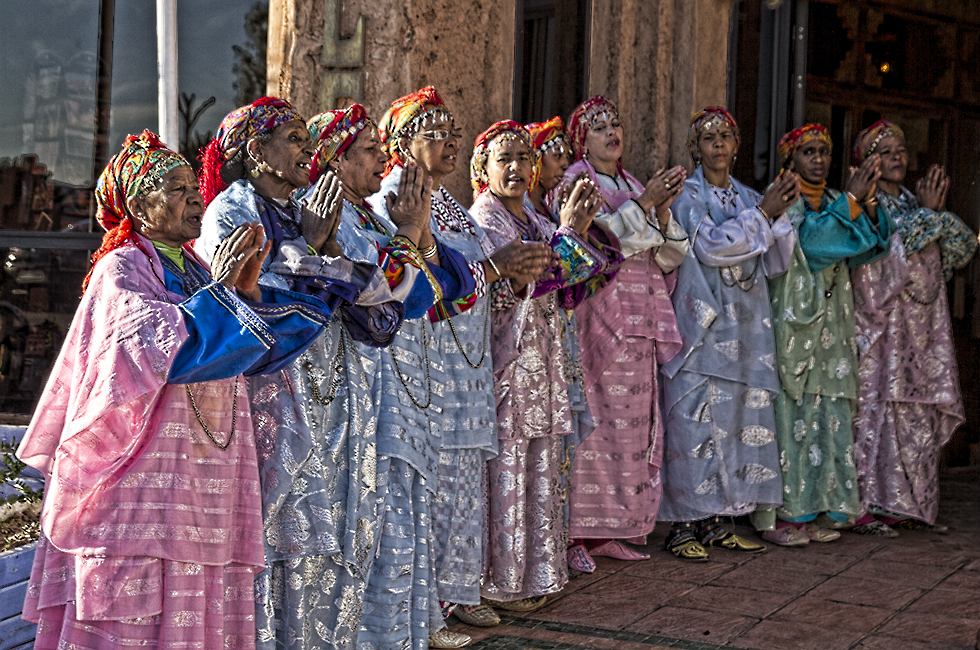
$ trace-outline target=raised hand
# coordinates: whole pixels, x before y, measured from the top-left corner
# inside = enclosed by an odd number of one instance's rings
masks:
[[[859,168],[850,167],[850,174],[844,189],[851,194],[860,203],[874,198],[877,188],[877,182],[881,175],[881,160],[879,155],[875,154],[866,158]]]
[[[925,176],[916,183],[915,193],[917,201],[921,206],[934,211],[942,211],[945,207],[945,202],[949,187],[950,181],[943,168],[936,165],[932,165]]]
[[[564,190],[559,214],[561,224],[574,230],[580,235],[584,236],[603,203],[604,199],[599,188],[588,176],[583,174],[576,178],[570,192]]]
[[[329,242],[335,242],[336,233],[339,226],[342,203],[342,186],[338,176],[334,170],[327,170],[318,180],[314,186],[301,217],[301,227],[303,235],[309,245],[319,252]]]
[[[397,226],[400,234],[407,237],[415,243],[420,244],[424,234],[429,233],[430,225],[432,177],[424,178],[424,173],[415,163],[408,161],[405,166],[399,182],[398,194],[388,193],[385,200],[392,222]]]
[[[212,261],[212,277],[228,289],[237,288],[240,293],[250,300],[257,302],[261,300],[261,294],[257,282],[260,275],[262,266],[271,248],[271,241],[267,241],[263,247],[264,230],[259,222],[244,223],[234,230],[219,246]]]
[[[683,183],[686,178],[686,171],[683,167],[678,165],[670,169],[660,168],[647,183],[641,196],[636,199],[642,208],[648,212],[654,209],[663,207],[665,212],[683,189]],[[658,210],[659,219],[661,210]],[[666,217],[661,220],[665,221]]]
[[[759,207],[770,220],[774,220],[785,212],[787,208],[798,200],[800,192],[799,177],[791,171],[783,170],[765,193]]]

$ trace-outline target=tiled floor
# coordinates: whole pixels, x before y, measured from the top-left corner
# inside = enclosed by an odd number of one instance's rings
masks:
[[[474,636],[474,650],[548,650],[593,648],[627,650],[661,650],[666,648],[700,650],[728,648],[775,650],[973,650],[980,627],[980,467],[944,472],[939,522],[951,527],[947,535],[906,531],[897,539],[868,538],[848,533],[836,542],[793,549],[774,547],[760,556],[713,549],[709,563],[684,563],[661,549],[667,528],[660,525],[650,537],[649,561],[630,563],[597,557],[598,571],[576,577],[543,608],[529,615],[504,616],[501,627],[477,629],[450,621],[451,628]],[[750,530],[739,525],[738,532],[752,537]]]

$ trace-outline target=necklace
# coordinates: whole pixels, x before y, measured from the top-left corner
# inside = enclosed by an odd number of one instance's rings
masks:
[[[204,432],[214,445],[222,451],[226,451],[234,439],[237,422],[237,403],[239,392],[239,381],[236,375],[231,428],[227,441],[223,444],[218,442],[211,430],[207,425],[192,393],[189,384],[185,384],[185,391],[197,419]],[[173,304],[169,297],[169,291],[164,281],[157,272],[150,258],[152,273],[164,287],[164,296],[168,303]],[[173,271],[179,271],[175,264],[167,258],[163,258],[162,264],[171,263]],[[188,279],[194,279],[189,271],[185,274]],[[193,263],[187,264],[188,269],[194,269]],[[148,256],[147,252],[142,251]]]
[[[426,410],[431,404],[432,398],[431,381],[429,365],[428,348],[428,338],[425,325],[425,317],[421,318],[422,328],[422,344],[424,357],[425,377],[426,383],[427,399],[424,405],[419,402],[411,392],[407,382],[400,368],[397,356],[390,345],[388,349],[391,355],[397,375],[412,403],[420,410]]]
[[[754,286],[754,279],[759,269],[760,259],[761,255],[755,257],[755,264],[751,272],[743,278],[741,266],[735,266],[723,267],[721,271],[721,277],[722,281],[726,286],[731,287],[737,286],[744,292],[750,291]]]
[[[344,360],[346,356],[346,328],[340,327],[340,337],[337,354],[334,360],[334,369],[333,378],[326,398],[322,395],[319,385],[322,378],[315,375],[322,373],[314,365],[307,351],[301,358],[307,373],[307,377],[310,383],[311,395],[314,400],[320,404],[326,406],[333,402],[336,397],[339,386],[342,382],[342,375],[344,371]]]
[[[483,348],[479,361],[475,364],[469,358],[457,334],[451,318],[446,319],[449,324],[450,329],[454,339],[465,361],[471,368],[478,369],[483,365],[488,347],[489,318],[490,312],[489,303],[485,307],[485,320],[484,325]]]

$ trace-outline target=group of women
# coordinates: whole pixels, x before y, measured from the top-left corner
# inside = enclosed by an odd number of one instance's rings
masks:
[[[931,168],[913,192],[902,186],[909,163],[902,130],[883,120],[861,133],[844,193],[826,187],[832,145],[825,127],[809,123],[780,141],[783,170],[763,195],[730,177],[740,142],[736,121],[721,108],[707,108],[692,119],[688,142],[695,169],[660,169],[644,184],[623,169],[624,128],[614,104],[601,96],[586,101],[564,122],[496,122],[477,138],[469,167],[475,199],[468,210],[441,185],[457,168],[458,134],[452,112],[430,86],[395,101],[377,123],[358,105],[304,119],[287,101],[265,97],[230,113],[203,154],[199,183],[187,162],[148,132],[129,138],[98,180],[98,220],[107,230],[72,328],[18,455],[47,476],[42,529],[23,616],[38,623],[36,647],[414,648],[463,646],[471,639],[444,626],[450,613],[471,625],[497,625],[497,609],[530,612],[566,585],[570,571],[593,572],[595,556],[637,561],[658,519],[671,523],[664,547],[681,560],[706,560],[711,546],[753,553],[767,548],[724,527],[720,518],[748,515],[764,540],[786,546],[832,541],[842,529],[893,537],[896,528],[936,528],[938,452],[963,419],[944,281],[973,255],[977,237],[944,206],[949,181],[941,168]]]

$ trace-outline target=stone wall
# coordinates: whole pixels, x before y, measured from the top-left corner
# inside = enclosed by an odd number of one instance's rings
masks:
[[[466,205],[471,199],[468,165],[474,137],[495,121],[511,118],[513,86],[515,17],[514,0],[463,3],[449,0],[305,0],[271,0],[270,9],[268,92],[289,98],[305,116],[343,104],[346,97],[364,104],[377,121],[394,99],[430,84],[437,88],[463,132],[457,171],[444,182],[448,189]],[[345,49],[344,43],[355,41],[358,21],[363,20],[363,65],[358,65],[353,56],[341,65],[328,65],[323,59],[324,50]],[[342,41],[340,48],[324,47],[326,30],[339,28]],[[355,89],[350,94],[323,92],[334,87]],[[347,76],[351,81],[337,84],[335,80]],[[356,75],[362,83],[357,89]]]
[[[291,99],[306,116],[353,101],[364,103],[377,120],[394,99],[428,84],[436,85],[463,130],[459,167],[445,184],[462,202],[469,204],[468,161],[474,137],[496,120],[512,118],[516,0],[479,0],[467,3],[443,0],[271,0],[270,8],[268,92]],[[588,83],[589,95],[605,94],[618,103],[628,132],[624,165],[643,181],[662,165],[691,164],[684,143],[691,114],[706,105],[724,105],[726,101],[728,31],[731,0],[593,0]]]

